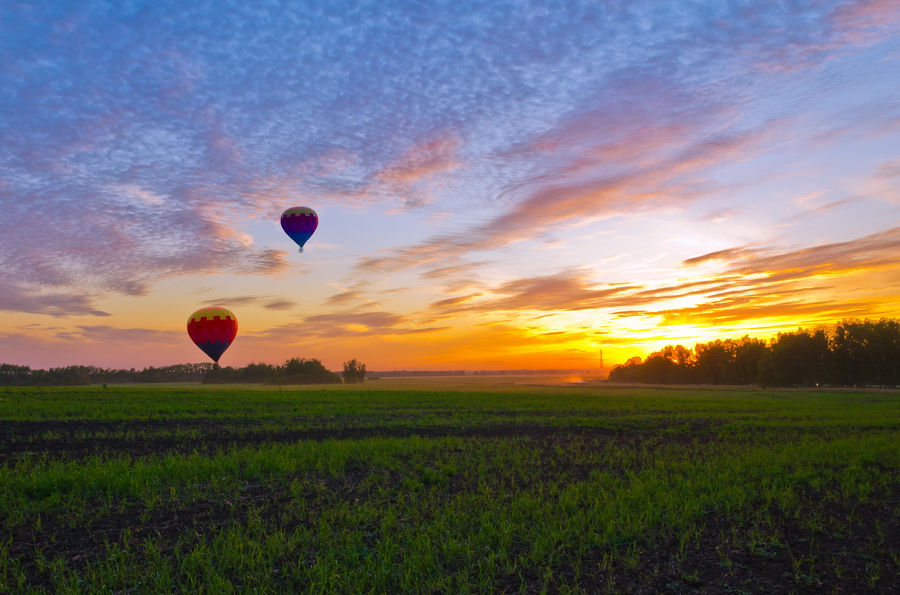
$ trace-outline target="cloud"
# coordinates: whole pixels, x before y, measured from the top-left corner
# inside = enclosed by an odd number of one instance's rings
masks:
[[[384,192],[402,196],[406,207],[420,207],[430,201],[432,192],[439,186],[449,184],[448,174],[461,166],[456,157],[460,144],[459,139],[450,137],[429,141],[419,145],[412,146],[394,162],[389,164],[375,175],[375,178],[386,183],[388,187]]]
[[[272,310],[287,310],[294,307],[298,304],[293,301],[276,297],[276,296],[267,295],[265,296],[240,296],[216,298],[207,300],[204,303],[210,306],[215,305],[221,305],[224,307],[233,307],[247,305],[255,305],[261,303],[264,308]]]
[[[361,281],[348,288],[341,287],[336,284],[331,284],[340,289],[340,293],[334,294],[326,298],[325,303],[330,306],[344,306],[350,304],[364,305],[362,304],[375,305],[376,303],[366,297],[366,290],[371,284],[365,281]]]
[[[456,277],[462,275],[471,275],[477,269],[493,262],[488,260],[483,260],[476,262],[466,262],[433,268],[424,272],[422,276],[429,279],[443,279]]]
[[[384,311],[363,311],[353,310],[308,316],[297,322],[279,326],[252,334],[253,339],[269,341],[275,340],[288,343],[313,341],[325,339],[369,338],[435,333],[445,330],[450,327],[419,327],[406,316]]]
[[[106,325],[79,325],[80,334],[79,339],[109,344],[124,343],[132,345],[159,344],[169,344],[183,341],[185,333],[179,332],[140,328],[118,328]]]
[[[779,117],[751,116],[752,84],[776,85],[792,70],[813,68],[843,53],[884,38],[889,28],[878,26],[882,37],[858,37],[853,34],[877,25],[876,14],[891,21],[897,11],[895,5],[877,3],[855,3],[852,11],[837,2],[799,8],[765,6],[737,8],[723,5],[711,10],[707,21],[695,14],[685,22],[681,17],[643,14],[644,4],[636,3],[623,22],[637,14],[649,19],[670,18],[673,22],[659,28],[661,37],[677,29],[684,35],[656,42],[669,49],[659,54],[633,40],[624,55],[636,58],[633,63],[614,63],[593,80],[594,95],[584,89],[583,103],[573,102],[563,117],[557,117],[539,134],[524,137],[482,156],[485,165],[469,164],[469,170],[497,178],[490,164],[504,163],[505,169],[520,172],[497,189],[496,200],[506,211],[482,223],[446,234],[437,234],[415,245],[396,247],[359,260],[357,271],[377,275],[416,267],[437,271],[471,252],[492,250],[517,242],[539,239],[557,230],[624,213],[639,214],[655,208],[672,208],[722,190],[707,174],[709,168],[725,163],[745,161],[782,142],[788,128],[807,116],[805,103],[779,107]],[[882,123],[887,116],[882,108],[865,112]],[[721,210],[710,215],[718,221],[737,212]]]
[[[313,333],[332,337],[337,336],[370,334],[380,334],[386,332],[393,332],[397,325],[403,324],[407,321],[402,315],[382,311],[378,312],[347,312],[309,316],[303,320],[307,328],[315,329]]]
[[[890,179],[900,177],[900,159],[886,163],[880,164],[876,173],[875,177],[879,179]]]
[[[706,299],[697,305],[685,308],[644,310],[617,312],[618,316],[663,316],[668,323],[721,324],[771,317],[818,319],[836,317],[868,316],[883,309],[880,296],[874,295],[863,301],[851,297],[851,290],[867,289],[870,293],[880,288],[862,281],[860,276],[894,269],[900,262],[900,227],[852,240],[786,251],[745,247],[720,251],[685,260],[685,266],[719,262],[723,269],[719,284],[704,294]]]
[[[515,280],[504,283],[490,289],[489,293],[476,293],[439,300],[430,304],[426,311],[427,320],[435,320],[457,316],[464,313],[518,311],[551,311],[558,310],[573,311],[609,307],[615,297],[632,291],[638,286],[632,285],[603,286],[597,287],[589,282],[589,272],[578,270],[567,270],[553,275]]]
[[[705,271],[702,278],[644,284],[600,284],[593,282],[591,272],[579,269],[567,269],[552,275],[518,279],[487,288],[481,292],[456,296],[432,302],[422,314],[423,320],[431,321],[468,315],[578,312],[585,310],[604,311],[617,318],[660,318],[664,324],[690,324],[696,326],[755,321],[766,316],[813,320],[833,317],[862,316],[883,310],[881,295],[871,295],[864,300],[852,294],[856,290],[866,289],[871,292],[880,288],[877,281],[864,281],[861,275],[894,270],[900,262],[900,227],[849,241],[791,250],[780,250],[774,247],[744,246],[715,252],[688,259],[681,263],[686,267],[717,266],[718,272]]]
[[[809,69],[891,35],[898,11],[896,1],[824,2],[798,6],[764,2],[720,3],[699,8],[648,2],[596,3],[549,11],[538,3],[420,5],[362,0],[351,11],[340,6],[318,11],[302,4],[248,9],[244,2],[224,1],[213,6],[160,0],[139,10],[127,4],[42,4],[8,15],[0,47],[0,123],[0,275],[6,280],[0,308],[54,315],[102,315],[92,301],[108,293],[143,296],[161,279],[212,274],[271,276],[287,269],[286,252],[256,244],[238,228],[248,221],[270,216],[299,196],[348,208],[365,201],[457,212],[473,204],[497,209],[489,216],[361,260],[357,271],[378,274],[414,267],[458,290],[467,283],[453,280],[477,265],[459,264],[470,253],[552,236],[552,231],[615,215],[683,205],[717,189],[707,170],[718,163],[743,160],[765,149],[798,106],[775,118],[748,114],[759,88],[776,88],[788,70]],[[863,113],[878,124],[898,115],[886,99]],[[549,308],[523,287],[511,287],[506,299]],[[359,293],[331,297],[330,305],[348,305]],[[285,309],[289,301],[274,299],[263,307]],[[580,288],[584,303],[593,303],[592,289]]]
[[[97,309],[91,304],[94,296],[83,294],[68,294],[52,293],[34,284],[14,283],[7,280],[0,279],[0,310],[34,313],[57,317],[80,316],[86,315],[93,316],[110,316],[109,313]]]
[[[809,326],[810,322],[821,321],[825,323],[831,323],[840,318],[866,317],[872,314],[873,303],[848,301],[837,304],[832,300],[798,300],[776,301],[760,298],[756,304],[737,304],[730,302],[717,302],[689,308],[673,309],[665,309],[650,313],[629,313],[628,316],[652,315],[662,317],[665,324],[689,324],[693,326],[708,326],[751,322],[768,319],[781,319],[790,321],[789,325]]]
[[[682,261],[682,265],[687,266],[693,266],[712,261],[731,261],[754,256],[762,250],[746,247],[721,250],[690,258]]]
[[[156,281],[177,276],[222,273],[241,275],[271,275],[287,269],[284,250],[257,249],[245,236],[204,214],[205,206],[186,207],[171,203],[164,207],[145,201],[123,201],[108,193],[92,194],[88,187],[70,188],[68,196],[55,192],[48,186],[15,197],[0,190],[0,201],[9,215],[0,220],[0,271],[16,289],[16,293],[33,296],[37,303],[47,300],[37,292],[76,296],[96,295],[110,292],[135,296],[144,295]],[[30,312],[29,307],[7,303],[6,307]]]
[[[204,301],[209,306],[227,304],[230,306],[237,306],[258,303],[261,299],[265,299],[261,296],[238,296],[234,297],[212,298]]]
[[[425,311],[426,320],[432,321],[471,313],[536,312],[576,312],[586,310],[600,310],[662,303],[679,298],[708,295],[734,288],[741,278],[735,275],[715,277],[698,281],[690,280],[650,287],[636,283],[596,284],[591,281],[589,272],[580,270],[566,270],[553,275],[515,280],[494,287],[485,292],[453,297],[432,302]]]
[[[719,222],[741,215],[744,211],[743,209],[724,207],[721,208],[713,209],[700,218],[701,220]]]
[[[297,303],[289,300],[274,300],[264,304],[264,308],[271,310],[279,311],[288,310],[293,308],[297,306]]]
[[[623,212],[628,209],[632,212],[687,200],[701,193],[702,182],[691,175],[703,166],[722,159],[725,152],[747,150],[758,141],[759,131],[711,136],[698,129],[684,132],[684,137],[671,134],[670,130],[645,130],[639,140],[611,139],[610,144],[594,148],[581,146],[571,147],[569,158],[582,152],[589,155],[573,165],[568,159],[559,167],[570,170],[554,176],[542,176],[523,188],[527,195],[504,213],[484,223],[455,234],[434,236],[421,244],[388,250],[381,254],[361,259],[356,268],[364,272],[389,272],[426,265],[437,271],[449,269],[452,261],[463,257],[469,252],[496,249],[513,243],[536,238],[555,228],[584,224],[590,220]]]
[[[816,275],[848,273],[896,266],[900,261],[900,227],[844,242],[838,242],[778,253],[774,252],[750,252],[752,257],[731,263],[727,270],[732,274],[748,275],[766,274],[770,280],[790,280],[806,278]],[[743,256],[747,252],[738,247],[733,254]]]
[[[412,147],[394,163],[389,165],[378,174],[379,179],[395,183],[413,183],[432,176],[437,173],[454,169],[459,165],[455,161],[455,155],[459,148],[459,139],[444,138],[428,142],[422,145]]]
[[[872,43],[894,33],[896,24],[900,21],[900,7],[896,0],[865,0],[839,5],[832,13],[831,20],[842,39],[843,43],[864,44]]]
[[[103,325],[83,325],[66,330],[56,329],[30,329],[30,333],[0,333],[0,362],[28,365],[34,368],[43,368],[76,365],[98,365],[102,367],[125,368],[172,365],[177,363],[204,361],[205,357],[187,338],[183,332],[166,331],[138,328],[121,329]]]

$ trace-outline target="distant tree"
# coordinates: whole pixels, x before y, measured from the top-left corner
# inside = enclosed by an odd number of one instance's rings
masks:
[[[898,386],[900,382],[900,321],[893,319],[883,319],[877,321],[849,319],[836,324],[830,343],[831,359],[830,371],[831,375],[830,382],[837,385],[861,385]]]
[[[272,365],[263,363],[255,364],[252,363],[243,368],[239,368],[212,366],[201,381],[204,383],[264,383],[270,378],[276,375],[278,368]]]
[[[26,385],[32,382],[32,371],[30,367],[26,366],[21,366],[10,364],[0,364],[0,384],[5,385]]]
[[[699,382],[706,384],[723,384],[723,369],[734,360],[733,345],[720,340],[717,340],[707,343],[696,344],[695,349]]]
[[[639,375],[642,382],[661,384],[689,383],[692,379],[692,373],[695,366],[695,358],[690,349],[680,345],[667,345],[662,350],[650,354],[640,367]]]
[[[638,356],[634,356],[628,360],[623,364],[615,365],[608,375],[608,380],[614,382],[644,382],[641,378],[641,373],[642,359]]]
[[[781,334],[773,341],[769,349],[760,359],[758,365],[760,386],[771,386],[808,387],[828,383],[827,365],[831,355],[828,348],[828,339],[823,328],[812,332],[800,328],[797,332]]]
[[[243,382],[257,382],[262,383],[269,377],[275,374],[276,367],[274,365],[262,363],[256,364],[251,363],[243,369]]]
[[[759,360],[767,350],[766,341],[745,336],[738,340],[728,339],[722,342],[722,346],[728,358],[722,365],[719,371],[720,375],[719,379],[722,384],[735,385],[742,385],[757,384],[759,377],[758,364]]]
[[[31,384],[42,386],[83,386],[91,384],[90,375],[90,368],[86,366],[67,366],[69,367],[52,368],[45,370],[32,370],[30,385]]]
[[[341,377],[337,374],[330,371],[317,359],[309,359],[294,358],[286,361],[284,365],[276,369],[273,375],[265,380],[269,384],[325,384],[342,383]]]
[[[343,379],[345,383],[360,383],[365,381],[366,377],[366,365],[358,362],[355,358],[343,364]]]
[[[657,384],[680,384],[693,382],[696,374],[696,359],[693,352],[688,348],[681,345],[668,345],[659,351],[652,353],[643,362],[640,357],[632,357],[625,364],[616,366],[610,371],[609,380],[616,382],[635,382]]]

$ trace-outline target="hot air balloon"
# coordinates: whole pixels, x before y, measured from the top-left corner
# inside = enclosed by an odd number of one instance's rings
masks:
[[[222,307],[208,307],[199,309],[190,316],[187,325],[187,330],[190,337],[199,348],[216,363],[232,342],[236,336],[238,327],[235,315],[227,309]]]
[[[313,209],[306,207],[294,207],[286,210],[282,215],[280,220],[282,228],[291,239],[298,244],[300,253],[302,253],[305,244],[316,230],[318,223],[318,219],[317,215]]]

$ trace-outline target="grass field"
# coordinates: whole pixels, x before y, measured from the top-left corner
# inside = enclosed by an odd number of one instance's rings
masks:
[[[23,593],[877,593],[900,593],[900,393],[893,391],[782,391],[739,389],[615,387],[599,382],[569,383],[557,378],[463,378],[385,380],[326,388],[171,386],[0,389],[0,592]]]

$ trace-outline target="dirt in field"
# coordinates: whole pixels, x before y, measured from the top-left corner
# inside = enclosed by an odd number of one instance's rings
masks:
[[[796,518],[776,509],[769,510],[767,523],[737,523],[721,514],[707,513],[694,536],[683,542],[665,534],[650,542],[622,540],[615,551],[593,549],[570,557],[568,564],[544,570],[525,570],[521,575],[497,577],[494,593],[558,593],[565,586],[578,584],[588,593],[746,594],[900,593],[900,485],[890,494],[876,494],[866,502],[818,502],[816,493],[808,495],[809,509]],[[200,420],[131,422],[61,421],[0,423],[0,459],[13,460],[27,452],[45,453],[54,458],[77,458],[94,454],[126,453],[136,457],[171,452],[208,452],[227,447],[302,440],[355,439],[377,436],[402,437],[464,436],[503,439],[522,436],[546,447],[550,462],[555,447],[573,441],[604,438],[623,444],[640,444],[646,435],[600,428],[503,425],[475,428],[374,426],[325,430],[264,429],[264,424]],[[106,556],[108,544],[120,543],[127,531],[139,557],[148,538],[167,544],[166,555],[174,555],[174,544],[188,535],[207,538],[228,524],[246,522],[251,510],[264,521],[273,521],[296,495],[255,483],[226,500],[196,502],[180,509],[164,505],[151,509],[139,502],[124,502],[119,510],[86,509],[84,519],[51,517],[16,525],[0,510],[1,539],[8,542],[8,557],[24,570],[28,587],[53,592],[51,570],[38,560],[64,559],[66,568],[81,573]],[[343,477],[328,479],[326,492],[344,501],[368,497],[362,485],[368,470],[349,468]],[[661,442],[713,439],[709,428],[698,426],[696,435],[666,435]],[[579,479],[583,470],[566,467],[563,459],[551,472]],[[451,493],[473,489],[457,476],[444,488]],[[136,438],[82,438],[78,435],[131,432]],[[192,436],[152,434],[191,430]],[[279,530],[292,531],[296,526],[279,524]],[[391,482],[399,485],[402,479],[398,474]]]
[[[679,594],[776,594],[818,595],[831,593],[850,594],[895,594],[900,592],[900,489],[890,496],[868,503],[830,503],[823,507],[810,507],[805,515],[823,520],[829,527],[812,528],[803,515],[788,518],[781,510],[770,510],[772,521],[764,527],[747,523],[735,523],[727,517],[710,513],[704,520],[697,536],[684,544],[670,537],[651,542],[622,543],[613,558],[598,550],[590,551],[579,559],[577,568],[572,566],[555,568],[548,593],[560,592],[559,586],[578,584],[588,593]],[[503,577],[496,591],[506,593],[539,593],[545,585],[538,574],[531,572],[522,577]]]
[[[0,464],[13,461],[27,453],[41,454],[54,458],[74,459],[103,454],[128,455],[138,457],[172,453],[195,453],[211,454],[223,449],[272,443],[290,443],[307,440],[352,440],[376,437],[468,437],[493,438],[565,436],[602,437],[627,439],[644,433],[582,426],[560,426],[505,424],[475,427],[421,426],[412,427],[379,425],[325,429],[299,429],[267,428],[265,422],[248,422],[192,420],[138,421],[111,422],[88,420],[61,421],[0,422]],[[698,423],[693,425],[689,435],[671,435],[669,440],[704,441],[711,437],[706,423]]]
[[[877,498],[877,503],[834,503],[808,511],[828,522],[829,528],[812,529],[802,518],[788,517],[777,509],[769,511],[773,519],[762,528],[748,523],[735,523],[722,515],[708,514],[692,538],[684,543],[665,535],[652,542],[622,542],[615,551],[589,550],[571,564],[551,568],[549,575],[525,569],[521,575],[497,577],[493,593],[560,593],[565,586],[579,585],[586,593],[681,594],[745,594],[900,593],[900,515],[900,491],[888,497]],[[63,558],[68,569],[80,572],[105,555],[107,544],[119,542],[127,530],[139,557],[146,537],[172,545],[185,535],[207,538],[229,523],[245,521],[248,504],[269,506],[263,518],[276,514],[291,498],[251,486],[234,502],[199,502],[178,510],[159,508],[142,517],[137,507],[98,517],[87,526],[70,527],[48,519],[38,531],[33,527],[16,527],[9,536],[11,558],[25,560],[28,586],[52,592],[52,577],[49,569],[39,570],[34,561],[36,551],[45,559]],[[294,526],[279,524],[279,530],[291,531]],[[298,560],[281,560],[282,565],[302,562]],[[164,547],[169,556],[175,550]]]
[[[816,530],[804,525],[804,518],[787,518],[779,511],[772,511],[777,523],[773,532],[778,543],[751,547],[750,527],[746,525],[735,527],[727,518],[710,515],[698,547],[689,554],[681,565],[673,564],[664,547],[655,549],[647,562],[652,568],[669,561],[668,574],[662,572],[645,592],[774,593],[900,593],[900,566],[896,557],[900,554],[900,519],[895,512],[900,499],[895,495],[891,500],[877,504],[849,503],[831,504],[821,509],[808,511],[809,516],[818,514],[841,525],[842,530],[826,529]]]

